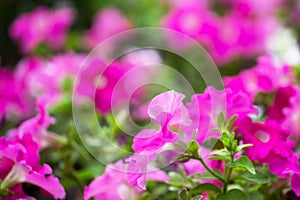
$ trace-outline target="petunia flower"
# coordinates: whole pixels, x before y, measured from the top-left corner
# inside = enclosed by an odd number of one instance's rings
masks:
[[[185,126],[185,131],[186,135],[192,136],[196,132],[196,138],[197,142],[201,144],[206,139],[212,137],[219,137],[220,134],[211,130],[218,128],[217,120],[220,113],[224,114],[226,120],[232,119],[231,118],[236,115],[239,118],[247,117],[251,114],[256,114],[257,110],[253,106],[251,101],[246,94],[241,91],[237,92],[233,91],[229,88],[222,90],[217,90],[209,85],[203,94],[196,94],[192,96],[192,101],[186,105],[190,115],[193,123],[189,126]]]
[[[28,13],[24,13],[19,16],[13,23],[10,28],[9,33],[12,38],[20,44],[23,53],[29,53],[35,50],[37,46],[43,43],[47,44],[54,49],[58,49],[62,47],[66,39],[66,34],[70,26],[74,19],[74,10],[71,8],[63,8],[56,10],[51,10],[46,7],[39,7]]]
[[[23,138],[19,138],[18,141],[7,139],[3,137],[0,138],[0,157],[2,161],[0,164],[1,173],[0,174],[0,178],[2,181],[0,188],[2,190],[7,190],[13,193],[12,194],[8,193],[8,195],[4,197],[4,199],[19,198],[27,198],[27,196],[20,187],[22,183],[27,183],[35,185],[39,187],[48,194],[52,196],[56,199],[61,199],[65,198],[65,193],[64,189],[57,178],[52,175],[52,170],[49,166],[45,164],[41,166],[39,162],[38,146],[36,142],[32,140],[32,136],[29,134],[25,134]]]
[[[294,142],[287,140],[290,134],[288,130],[283,128],[275,121],[271,120],[267,120],[264,122],[252,122],[250,118],[245,118],[242,120],[238,120],[235,125],[238,127],[237,133],[242,135],[242,139],[244,143],[249,143],[254,145],[245,149],[250,159],[254,161],[258,161],[262,164],[268,164],[271,172],[277,175],[282,178],[286,178],[285,170],[299,170],[298,156],[293,152]]]
[[[290,67],[291,66],[279,64],[279,67],[271,57],[265,56],[258,59],[257,65],[250,69],[246,69],[236,76],[230,77],[224,77],[225,86],[232,89],[235,92],[242,91],[250,96],[248,97],[253,100],[258,93],[268,93],[276,90],[281,87],[287,87],[292,84],[295,80],[295,75]]]
[[[32,106],[30,102],[30,98],[28,96],[27,92],[24,88],[21,83],[16,77],[14,73],[9,70],[5,68],[1,68],[0,71],[0,118],[10,118],[10,115],[15,114],[16,114],[20,117],[24,117],[29,115],[31,112]]]
[[[93,48],[95,47],[103,41],[113,35],[130,29],[131,25],[129,21],[122,15],[120,11],[114,8],[108,8],[101,10],[95,17],[91,29],[87,31],[84,35],[84,43],[87,48]]]
[[[182,102],[184,95],[173,91],[169,91],[158,95],[151,101],[148,107],[148,114],[152,120],[156,123],[160,125],[160,127],[158,130],[152,129],[144,130],[139,133],[135,136],[134,141],[132,147],[136,154],[130,160],[128,177],[129,183],[141,189],[145,189],[145,177],[148,170],[148,162],[157,160],[157,156],[163,152],[165,147],[169,144],[174,144],[180,141],[180,135],[175,132],[181,130],[183,125],[187,125],[191,123],[187,110]],[[129,173],[133,171],[135,173]]]
[[[40,150],[41,149],[56,144],[63,142],[65,140],[58,135],[54,133],[47,131],[47,128],[51,125],[55,123],[55,118],[51,117],[48,113],[46,107],[50,102],[55,100],[55,98],[50,96],[42,96],[37,99],[37,106],[39,113],[34,117],[22,122],[18,128],[8,131],[7,136],[16,140],[22,139],[27,134],[31,135],[32,139],[38,144]]]
[[[105,170],[104,174],[92,181],[89,186],[85,187],[84,194],[84,199],[87,200],[93,197],[96,200],[108,200],[112,199],[117,200],[137,200],[141,194],[141,190],[133,186],[128,182],[127,175],[132,172],[129,168],[128,163],[123,163],[125,162],[120,160],[115,163],[108,165]],[[167,181],[167,175],[163,171],[157,170],[147,174],[147,180]],[[132,158],[128,158],[129,160]]]

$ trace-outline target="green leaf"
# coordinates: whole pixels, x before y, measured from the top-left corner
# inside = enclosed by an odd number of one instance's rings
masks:
[[[209,160],[221,160],[230,161],[230,157],[228,156],[223,156],[219,155],[217,156],[213,156],[209,157]]]
[[[218,180],[217,178],[208,172],[201,172],[203,173],[194,174],[189,177],[195,178],[201,180]],[[215,172],[221,176],[222,176],[222,174],[220,170],[212,170]]]
[[[234,190],[230,190],[228,193],[224,194],[221,194],[217,196],[216,200],[247,200],[247,198],[246,194],[242,191],[237,189],[232,189]]]
[[[252,146],[254,145],[252,144],[241,144],[243,145],[238,145],[236,149],[236,152],[239,152],[245,148]]]
[[[184,188],[179,191],[178,192],[178,200],[188,200],[188,192],[186,188]]]
[[[236,115],[234,115],[229,121],[227,127],[229,130],[231,129],[238,116]]]
[[[249,159],[249,158],[245,156],[242,156],[232,162],[228,163],[227,166],[232,168],[237,167],[243,167],[247,169],[250,173],[254,174],[256,173],[254,167],[252,163]]]
[[[152,200],[151,193],[150,195],[147,191],[146,193],[143,193],[139,198],[139,200]]]
[[[230,153],[228,151],[224,150],[214,150],[210,152],[211,155],[215,155],[226,156],[230,156]]]
[[[203,193],[204,192],[209,191],[213,191],[219,193],[223,192],[219,189],[221,188],[213,184],[209,183],[204,183],[199,185],[198,185],[189,191],[189,194],[192,195],[198,195]]]
[[[245,171],[245,172],[241,174],[241,177],[245,179],[246,180],[254,182],[258,184],[264,184],[268,183],[272,181],[270,175],[268,175],[268,174],[261,171],[256,170],[256,174],[255,175],[250,173],[247,171]]]
[[[216,200],[247,200],[247,198],[246,194],[242,191],[237,189],[232,189],[234,190],[230,190],[228,193],[224,194],[221,194],[217,196]]]
[[[190,186],[189,181],[188,183],[187,177],[182,175],[175,172],[170,172],[168,173],[169,179],[169,180],[168,184],[175,187],[179,187]]]

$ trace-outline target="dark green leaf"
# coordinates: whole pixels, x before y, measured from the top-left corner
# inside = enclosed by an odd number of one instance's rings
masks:
[[[217,186],[213,184],[209,183],[206,183],[198,185],[189,191],[189,194],[192,195],[197,195],[201,194],[206,191],[213,191],[219,193],[221,193],[221,189]]]
[[[271,178],[268,174],[261,171],[256,170],[256,174],[252,174],[247,171],[245,171],[245,172],[241,174],[241,178],[242,177],[247,180],[250,181],[254,182],[258,184],[265,184],[271,182]]]
[[[170,172],[168,173],[169,179],[169,180],[168,184],[172,186],[177,187],[189,186],[189,184],[186,176],[184,176],[175,172]]]
[[[178,200],[188,200],[188,192],[186,188],[184,188],[179,191],[178,192]]]
[[[222,194],[218,195],[216,200],[247,200],[247,198],[246,194],[242,191],[237,189],[232,189],[234,190],[231,190],[227,193],[226,194]]]
[[[232,168],[237,167],[243,167],[247,169],[250,173],[254,174],[256,173],[254,167],[252,163],[249,159],[249,158],[245,156],[242,156],[232,162],[227,164],[227,166]]]
[[[208,172],[204,172],[200,173],[191,175],[191,177],[201,180],[218,180],[217,178]],[[217,170],[212,170],[215,172],[221,176],[222,176],[222,175],[221,171]]]

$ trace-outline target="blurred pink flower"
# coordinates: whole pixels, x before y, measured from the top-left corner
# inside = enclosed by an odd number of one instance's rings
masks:
[[[51,10],[46,7],[39,7],[29,13],[25,13],[20,15],[13,23],[10,28],[9,32],[10,36],[20,44],[23,53],[29,53],[35,50],[36,47],[42,43],[49,45],[52,49],[58,49],[62,47],[65,42],[66,38],[66,34],[72,23],[74,19],[75,11],[71,8],[63,8],[56,10]]]
[[[291,106],[290,98],[296,94],[296,90],[295,89],[292,85],[290,86],[278,88],[278,89],[276,92],[273,104],[268,108],[267,112],[267,116],[274,120],[275,120],[279,123],[283,123],[282,122],[285,118],[285,114],[283,113],[283,109],[284,109]]]
[[[19,117],[23,117],[28,116],[31,112],[31,107],[30,98],[28,98],[26,90],[23,87],[12,72],[9,70],[5,68],[1,68],[0,71],[0,118],[5,117],[3,118],[9,117],[9,115],[13,113],[18,115]]]
[[[300,196],[300,183],[299,185],[300,179],[300,172],[298,171],[299,172],[294,172],[291,176],[291,187],[298,197]]]
[[[280,87],[285,87],[290,85],[295,82],[295,76],[293,71],[288,65],[283,65],[277,66],[271,58],[266,56],[264,57],[259,57],[257,65],[250,69],[246,69],[236,76],[230,77],[224,77],[225,86],[232,89],[234,92],[241,91],[249,95],[250,99],[254,100],[256,95],[261,92],[268,93],[277,89]]]
[[[295,96],[292,96],[289,100],[291,106],[282,109],[283,111],[284,117],[285,115],[283,122],[282,121],[282,126],[290,130],[291,132],[291,139],[294,140],[298,141],[300,138],[300,88],[298,87],[296,91],[297,91]]]
[[[76,74],[79,69],[81,63],[84,59],[84,56],[70,52],[63,54],[54,56],[48,60],[44,60],[39,57],[31,57],[25,58],[18,63],[16,71],[16,77],[24,86],[30,93],[33,97],[37,97],[44,94],[49,95],[60,96],[63,92],[63,84],[66,79],[70,78],[72,84]]]
[[[267,116],[275,120],[285,128],[290,130],[291,132],[290,140],[294,140],[298,141],[300,137],[300,124],[299,126],[300,118],[300,90],[299,86],[293,85],[291,85],[291,86],[279,88],[276,92],[275,98],[273,104],[268,108],[267,112]]]
[[[113,35],[127,30],[131,28],[131,24],[130,23],[120,12],[120,11],[114,8],[108,8],[101,10],[95,17],[91,29],[86,32],[84,36],[84,42],[87,48],[93,48],[95,47],[101,42]]]
[[[225,6],[221,8],[228,7],[228,11],[225,11],[224,16],[219,16],[214,10],[213,3],[201,0],[189,1],[186,3],[173,3],[170,12],[162,19],[162,26],[168,28],[181,32],[191,37],[203,45],[213,58],[217,64],[224,64],[240,57],[251,58],[266,52],[267,38],[273,33],[274,29],[280,26],[279,20],[277,19],[275,11],[271,11],[279,7],[279,5],[268,3],[264,3],[265,8],[270,8],[270,13],[260,8],[262,3],[255,1],[255,4],[251,1],[234,1],[222,2]],[[173,43],[179,43],[175,38],[171,38]],[[269,7],[275,7],[274,9]]]
[[[21,123],[19,127],[15,129],[9,131],[7,136],[16,140],[16,139],[20,138],[21,139],[27,134],[31,135],[32,139],[35,141],[38,146],[39,149],[44,149],[42,148],[48,147],[52,145],[56,145],[64,141],[59,136],[53,133],[48,132],[47,129],[49,126],[55,123],[55,119],[49,115],[46,108],[47,104],[51,103],[52,102],[56,100],[52,97],[46,96],[40,96],[37,100],[36,105],[37,103],[37,108],[39,113],[34,117],[27,120]]]
[[[157,74],[158,70],[157,66],[161,61],[158,53],[152,50],[140,50],[138,51],[134,51],[117,60],[116,60],[111,63],[107,64],[105,60],[99,59],[98,57],[85,60],[76,81],[75,90],[79,95],[88,97],[95,102],[96,107],[101,114],[106,114],[112,111],[112,109],[117,108],[128,102],[132,105],[143,97],[145,93],[145,89],[139,87],[144,85],[144,83],[152,79],[150,78]]]

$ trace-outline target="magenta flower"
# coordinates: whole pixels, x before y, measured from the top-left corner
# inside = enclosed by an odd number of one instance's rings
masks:
[[[148,168],[148,161],[155,161],[158,155],[164,151],[163,149],[165,145],[175,143],[180,140],[180,136],[176,132],[181,130],[183,125],[187,125],[191,123],[187,110],[182,102],[184,95],[173,91],[169,91],[161,94],[155,97],[150,103],[148,107],[148,114],[152,120],[160,125],[160,130],[150,129],[142,131],[135,136],[134,141],[132,147],[136,154],[131,158],[129,166],[128,179],[129,183],[141,189],[145,190],[145,181],[146,173],[149,169]]]
[[[87,97],[95,103],[96,107],[101,114],[106,114],[110,112],[115,108],[124,103],[130,102],[132,105],[143,97],[145,93],[145,89],[139,87],[146,81],[158,73],[157,66],[161,61],[158,53],[152,50],[142,50],[133,52],[107,65],[104,60],[97,58],[92,58],[84,62],[79,75],[77,78],[75,86],[75,91],[81,96]]]
[[[193,123],[189,126],[185,127],[185,133],[191,137],[197,129],[197,134],[196,141],[200,144],[209,137],[218,137],[221,135],[219,133],[213,132],[210,130],[218,128],[217,119],[219,114],[223,112],[227,121],[235,115],[237,115],[239,119],[245,117],[251,114],[256,114],[257,110],[253,106],[247,95],[242,92],[235,92],[230,89],[221,90],[217,90],[212,87],[208,87],[203,94],[197,94],[193,96],[191,103],[188,103],[187,106]]]
[[[52,175],[52,170],[49,165],[44,164],[42,167],[39,162],[38,147],[37,143],[33,141],[30,134],[25,134],[22,138],[16,139],[16,141],[11,140],[4,138],[5,137],[0,138],[0,157],[2,161],[0,164],[1,173],[0,171],[0,178],[2,181],[1,185],[1,189],[7,189],[14,193],[13,194],[9,194],[3,199],[30,198],[23,191],[21,185],[23,183],[29,183],[35,185],[39,187],[48,194],[52,196],[56,199],[61,199],[65,198],[65,193],[64,189],[57,178]]]
[[[234,91],[242,91],[249,95],[250,99],[254,99],[257,94],[261,92],[268,93],[277,89],[280,87],[287,87],[295,81],[295,76],[292,70],[289,66],[283,65],[277,66],[275,62],[269,57],[259,57],[257,65],[250,69],[242,71],[239,75],[232,77],[226,77],[224,81],[226,86],[230,88]]]
[[[108,200],[112,199],[117,200],[131,200],[138,199],[142,191],[138,189],[129,184],[127,177],[127,174],[131,172],[127,164],[126,165],[123,161],[119,161],[115,163],[108,165],[103,175],[97,178],[91,182],[89,186],[85,187],[84,194],[84,199],[87,200],[93,197],[96,200]],[[147,180],[167,181],[167,175],[163,171],[157,170],[146,174],[148,175]]]
[[[37,99],[37,106],[39,113],[34,117],[23,122],[22,123],[17,129],[10,130],[8,133],[8,137],[16,139],[21,138],[21,139],[27,134],[31,135],[32,139],[36,142],[40,150],[41,149],[53,145],[58,144],[64,141],[61,137],[53,133],[48,132],[47,129],[49,126],[55,123],[55,119],[49,115],[46,109],[47,104],[51,102],[50,101],[54,100],[54,98],[47,96],[42,96]]]
[[[274,120],[275,120],[279,123],[282,123],[283,120],[285,120],[285,115],[283,111],[286,107],[287,108],[291,106],[290,98],[295,95],[296,95],[296,91],[295,87],[291,85],[292,86],[282,87],[277,89],[275,97],[273,104],[267,109],[267,116]]]
[[[179,130],[182,125],[189,124],[190,122],[188,113],[182,102],[184,95],[173,91],[169,91],[161,94],[155,97],[150,103],[148,107],[148,114],[152,120],[159,124],[161,128],[158,130],[151,129],[142,131],[134,138],[134,142],[132,147],[136,153],[147,152],[156,152],[160,150],[166,143],[174,143],[179,141],[179,135],[170,130]]]
[[[84,38],[84,42],[87,48],[93,48],[95,47],[101,42],[113,35],[127,30],[131,28],[131,25],[129,21],[123,16],[122,15],[119,10],[112,8],[107,8],[102,10],[96,15],[94,19],[92,28],[85,33]]]
[[[30,100],[27,96],[27,92],[16,78],[14,74],[10,71],[7,69],[4,68],[0,69],[0,118],[5,117],[10,117],[11,114],[16,114],[19,116],[24,117],[30,114],[31,108]]]
[[[21,60],[17,66],[16,73],[16,77],[24,86],[30,93],[34,97],[36,97],[44,94],[48,95],[52,95],[60,97],[63,92],[63,87],[64,81],[69,78],[72,82],[76,74],[79,69],[80,65],[84,58],[84,56],[70,52],[52,57],[50,60],[44,60],[38,57],[29,57]]]
[[[49,45],[52,49],[57,49],[62,47],[66,39],[66,34],[74,18],[74,10],[70,8],[64,8],[57,10],[52,11],[45,7],[38,7],[30,13],[25,13],[19,16],[13,23],[10,28],[9,32],[10,36],[20,44],[23,53],[28,53],[34,51],[36,47],[42,43]]]
[[[116,85],[119,81],[126,73],[129,69],[126,68],[118,62],[113,63],[107,67],[103,61],[99,59],[95,58],[90,61],[81,71],[76,84],[76,91],[79,95],[87,97],[91,99],[95,103],[96,107],[101,114],[106,114],[111,111],[114,106],[121,101],[129,99],[131,94],[130,95],[122,85]],[[134,78],[130,81],[134,82]],[[114,93],[116,96],[112,97]],[[114,91],[117,90],[117,92]]]
[[[291,176],[291,187],[295,193],[299,198],[300,195],[300,184],[299,186],[300,178],[300,172],[294,172]]]
[[[271,5],[267,3],[262,4],[266,7],[274,6],[276,8],[269,8],[270,12],[265,11],[263,16],[261,10],[261,3],[246,1],[247,2],[235,1],[222,2],[228,9],[224,16],[220,16],[215,13],[211,3],[207,1],[199,1],[189,1],[186,3],[175,3],[175,7],[173,4],[170,12],[162,21],[162,26],[168,28],[178,31],[187,35],[204,45],[216,62],[222,64],[227,63],[236,58],[241,57],[249,58],[266,52],[267,44],[268,39],[276,28],[280,26],[275,14],[274,10],[279,7],[280,2],[276,5],[275,3]],[[178,42],[175,37],[172,41],[174,43]]]
[[[288,170],[292,170],[297,171],[299,168],[298,157],[293,151],[294,146],[294,142],[287,140],[290,134],[290,132],[286,129],[282,128],[279,124],[272,120],[268,120],[264,123],[258,122],[251,122],[251,118],[245,118],[242,120],[238,120],[236,124],[238,128],[238,132],[242,135],[243,142],[252,144],[254,145],[246,149],[247,154],[251,160],[256,160],[263,164],[268,164],[270,167],[270,171],[275,174],[282,178],[286,177],[284,171]]]
[[[283,108],[283,113],[285,117],[282,123],[282,126],[290,130],[291,132],[291,139],[296,139],[294,140],[298,141],[300,137],[300,88],[297,88],[297,92],[295,96],[292,96],[290,99],[290,104],[292,105],[286,108]]]

